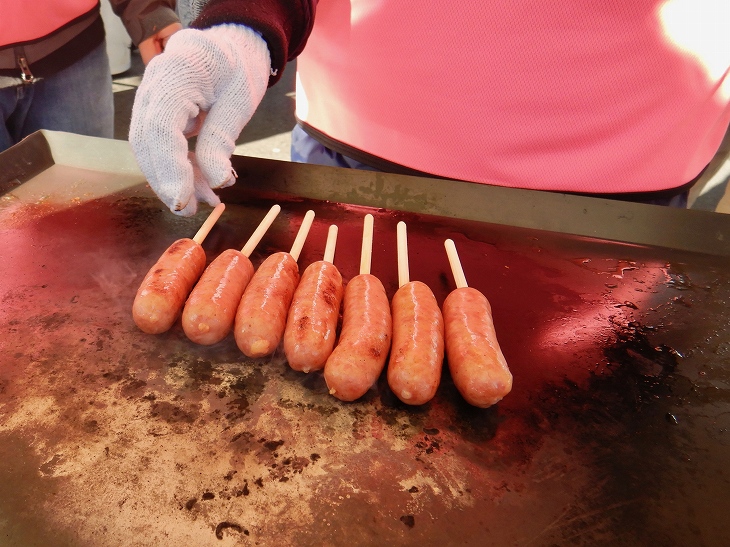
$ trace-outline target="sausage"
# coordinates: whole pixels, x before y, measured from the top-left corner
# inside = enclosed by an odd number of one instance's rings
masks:
[[[344,401],[353,401],[364,395],[377,380],[385,365],[390,347],[392,332],[392,321],[388,297],[382,284],[377,277],[370,274],[361,274],[351,279],[345,289],[343,301],[343,321],[340,340],[325,364],[324,375],[330,394]]]
[[[445,325],[445,343],[448,366],[456,388],[467,402],[475,406],[485,408],[495,404],[511,391],[513,378],[498,343],[491,313],[491,307],[486,297],[479,291],[470,287],[462,287],[454,290],[446,298],[443,305],[443,313]]]
[[[170,329],[179,316],[188,295],[205,268],[207,255],[200,245],[191,239],[185,238],[176,241],[167,249],[146,275],[137,292],[132,309],[133,318],[138,327],[146,333],[155,334],[163,333]]]
[[[325,261],[318,261],[309,265],[304,271],[293,297],[284,333],[284,351],[291,369],[307,373],[323,368],[335,345],[337,324],[344,290],[341,274],[333,263]]]
[[[402,402],[412,405],[421,405],[431,400],[436,393],[440,380],[444,354],[444,323],[441,311],[433,293],[427,285],[418,281],[412,281],[401,286],[393,297],[391,304],[393,325],[393,337],[387,372],[388,383],[392,391]]]
[[[237,310],[234,325],[234,337],[239,348],[247,357],[262,357],[273,353],[278,346],[284,332],[289,307],[299,280],[298,265],[290,253],[279,252],[271,255],[260,265],[244,292]]]
[[[236,312],[244,290],[254,274],[254,268],[249,258],[236,249],[228,249],[219,255],[205,270],[187,299],[182,314],[182,327],[189,340],[202,345],[212,345],[224,339],[232,328]]]

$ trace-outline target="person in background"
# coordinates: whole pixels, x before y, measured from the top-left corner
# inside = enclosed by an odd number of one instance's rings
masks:
[[[129,139],[138,162],[156,194],[175,214],[193,215],[199,200],[215,205],[219,200],[213,190],[235,183],[230,161],[237,137],[259,104],[268,86],[274,85],[287,62],[297,57],[296,127],[292,136],[292,160],[448,178],[501,186],[592,195],[685,207],[688,191],[718,149],[730,121],[730,51],[726,35],[730,4],[727,0],[607,0],[600,2],[568,0],[548,5],[540,1],[477,0],[462,2],[385,0],[370,2],[363,0],[199,0],[191,3],[193,23],[170,39],[165,52],[150,63],[135,97]],[[188,158],[186,137],[197,133],[195,155]]]
[[[111,76],[105,44],[105,31],[100,12],[99,0],[48,0],[40,1],[0,0],[0,114],[4,123],[0,130],[0,153],[33,132],[42,129],[64,131],[113,139],[114,123],[114,107]],[[176,14],[174,0],[111,0],[112,9],[119,15],[145,63],[162,50],[169,36],[181,27]]]

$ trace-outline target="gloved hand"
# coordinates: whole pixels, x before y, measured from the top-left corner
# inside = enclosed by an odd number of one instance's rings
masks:
[[[257,108],[266,90],[270,74],[270,55],[265,41],[258,33],[242,25],[220,25],[203,30],[187,29],[178,31],[169,38],[164,52],[153,58],[146,69],[133,106],[129,140],[140,168],[158,197],[176,214],[186,216],[195,215],[198,199],[215,206],[221,201],[212,190],[232,185],[235,181],[230,161],[238,136]],[[189,159],[187,138],[195,131],[199,131],[194,156]]]

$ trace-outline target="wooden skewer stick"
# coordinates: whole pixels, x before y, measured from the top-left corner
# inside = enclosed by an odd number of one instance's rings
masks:
[[[409,282],[409,268],[407,242],[407,235],[406,224],[401,220],[397,225],[397,255],[398,273],[399,287],[401,287]]]
[[[225,208],[225,203],[220,203],[215,207],[206,220],[192,239],[192,240],[201,245],[208,234],[221,215]]]
[[[335,225],[331,225],[328,231],[328,235],[325,248],[323,260],[330,263],[333,263],[334,259],[335,250],[338,231],[338,227]]]
[[[458,254],[453,240],[447,239],[444,243],[448,259],[450,264],[457,288],[464,288],[468,286]]]
[[[272,207],[256,229],[252,234],[242,249],[241,252],[244,256],[249,257],[263,237],[281,210],[281,207],[277,204]]]
[[[291,249],[290,253],[294,260],[298,262],[298,259],[314,219],[315,215],[314,211],[309,210],[305,215],[294,242]]]
[[[373,239],[373,233],[374,219],[372,214],[366,214],[364,220],[363,237],[362,242],[360,267],[359,274],[370,274],[371,268],[372,249]]]

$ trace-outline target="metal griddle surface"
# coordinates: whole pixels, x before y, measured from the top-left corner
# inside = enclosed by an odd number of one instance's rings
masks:
[[[179,324],[162,336],[145,335],[131,322],[131,303],[143,275],[173,240],[194,235],[209,209],[192,218],[177,218],[165,210],[144,184],[114,186],[114,175],[56,164],[3,196],[0,220],[0,542],[5,545],[644,545],[728,545],[730,534],[724,522],[730,508],[730,382],[729,355],[730,260],[725,256],[497,224],[237,189],[226,195],[228,208],[203,245],[210,260],[225,248],[240,248],[271,205],[279,202],[284,210],[251,258],[256,266],[271,252],[289,249],[307,208],[318,214],[299,261],[301,268],[322,257],[328,225],[340,226],[335,262],[347,280],[357,274],[363,214],[375,214],[373,269],[392,297],[397,287],[395,225],[401,219],[408,224],[411,278],[427,282],[441,302],[454,286],[442,242],[454,238],[470,283],[489,297],[501,346],[514,375],[514,391],[496,406],[482,411],[463,403],[445,371],[436,399],[420,408],[400,404],[382,379],[361,401],[345,404],[328,395],[321,373],[306,375],[290,371],[280,350],[269,359],[245,359],[230,337],[210,348],[188,342]],[[287,165],[291,177],[310,167]],[[62,186],[69,191],[45,194],[42,189]]]

